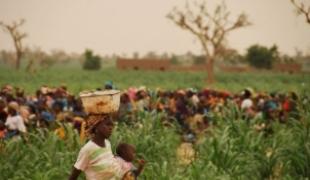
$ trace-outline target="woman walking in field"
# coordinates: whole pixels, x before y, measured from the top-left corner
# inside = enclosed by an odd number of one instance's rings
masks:
[[[74,165],[69,180],[76,180],[82,171],[85,173],[87,180],[100,180],[121,179],[121,178],[125,172],[122,172],[121,166],[116,160],[113,154],[112,155],[111,145],[108,139],[111,135],[113,131],[114,125],[112,120],[109,115],[90,115],[87,121],[86,133],[91,137],[91,140],[84,145],[81,149],[78,156],[77,160]]]

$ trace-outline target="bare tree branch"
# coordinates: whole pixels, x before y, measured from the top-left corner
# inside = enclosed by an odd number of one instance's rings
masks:
[[[0,21],[0,25],[3,29],[5,31],[9,33],[13,40],[15,49],[16,51],[16,69],[19,69],[20,65],[21,58],[23,53],[22,40],[23,39],[27,37],[27,34],[25,33],[20,32],[18,29],[19,28],[26,22],[24,21],[26,20],[22,19],[18,21],[19,22],[13,21],[12,24],[5,24],[4,22]]]
[[[187,3],[184,11],[175,8],[166,16],[171,20],[178,26],[183,29],[187,30],[197,37],[201,43],[206,55],[206,66],[213,66],[213,61],[225,48],[225,39],[230,31],[250,25],[247,16],[243,13],[238,16],[236,20],[232,22],[229,20],[230,14],[224,2],[216,6],[215,10],[211,14],[206,5],[204,1],[200,3],[194,3],[195,8],[191,8]],[[212,67],[207,68],[212,71]]]
[[[307,23],[309,23],[310,25],[310,7],[309,5],[308,10],[305,4],[301,2],[299,3],[298,4],[295,0],[291,0],[292,3],[296,8],[299,14],[303,14],[306,18]]]

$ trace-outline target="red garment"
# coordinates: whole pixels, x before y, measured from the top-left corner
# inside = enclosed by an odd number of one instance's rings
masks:
[[[6,131],[7,130],[1,130],[0,133],[0,139],[3,139],[5,137]]]
[[[282,105],[282,109],[287,112],[291,110],[290,103],[290,101],[289,100],[285,100]]]

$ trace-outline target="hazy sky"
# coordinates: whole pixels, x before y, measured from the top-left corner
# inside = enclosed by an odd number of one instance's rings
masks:
[[[54,49],[62,49],[68,52],[83,52],[85,48],[89,48],[102,55],[115,53],[120,54],[124,53],[130,56],[134,52],[138,52],[143,54],[149,51],[154,51],[158,53],[164,52],[181,54],[190,51],[197,53],[203,52],[199,43],[192,34],[177,27],[170,20],[166,18],[167,13],[175,6],[184,7],[186,0],[0,0],[0,20],[7,22],[23,18],[27,21],[22,30],[28,33],[29,37],[25,40],[25,44],[31,47],[40,47],[44,50],[48,51]],[[231,33],[228,38],[229,46],[238,50],[242,53],[251,45],[257,43],[267,46],[274,44],[278,45],[281,52],[290,54],[294,54],[296,48],[305,51],[310,52],[310,25],[306,23],[304,16],[295,17],[294,9],[289,0],[227,0],[227,5],[232,14],[232,17],[241,12],[248,14],[249,18],[253,25],[246,28],[237,30]],[[0,49],[13,49],[13,44],[8,34],[0,30]],[[302,0],[309,4],[310,0]],[[216,0],[211,1],[211,6]]]

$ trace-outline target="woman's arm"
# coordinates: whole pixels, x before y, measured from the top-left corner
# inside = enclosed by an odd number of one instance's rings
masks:
[[[79,170],[74,167],[73,168],[71,174],[68,180],[77,180],[77,179],[81,172],[81,170]]]

